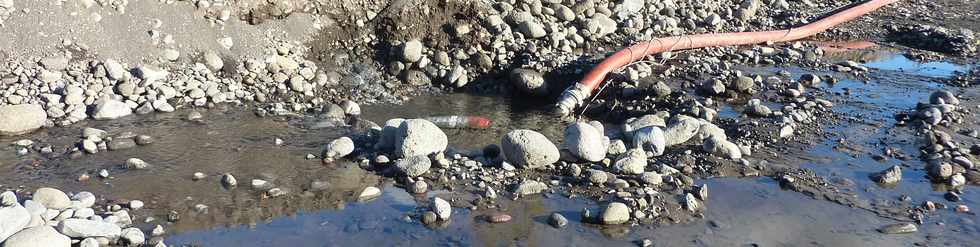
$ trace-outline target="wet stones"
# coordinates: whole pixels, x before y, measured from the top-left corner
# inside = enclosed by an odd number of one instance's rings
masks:
[[[818,85],[822,80],[820,77],[814,74],[811,74],[807,73],[809,74],[804,74],[800,76],[799,82],[805,84],[803,85],[811,86]]]
[[[512,218],[513,217],[509,215],[501,212],[495,212],[489,214],[485,216],[486,220],[491,223],[502,223],[509,222]]]
[[[759,99],[753,99],[748,101],[748,103],[746,106],[745,113],[751,116],[758,117],[767,117],[772,114],[772,110],[768,107],[762,104]]]
[[[362,190],[358,196],[358,201],[365,202],[363,201],[368,201],[376,198],[380,196],[382,192],[379,188],[371,186],[369,186]]]
[[[961,173],[956,173],[949,177],[947,184],[949,187],[954,188],[960,188],[967,184],[966,183],[966,177]]]
[[[953,166],[948,163],[944,162],[931,162],[927,165],[926,169],[929,176],[938,181],[944,181],[953,175]]]
[[[531,180],[525,180],[516,186],[513,192],[515,195],[522,196],[526,196],[540,193],[544,191],[548,188],[546,184],[542,182]]]
[[[952,159],[953,163],[961,166],[967,169],[973,169],[974,167],[974,163],[968,158],[964,156],[957,156]]]
[[[430,211],[425,211],[427,212],[423,213],[421,221],[422,223],[428,225],[434,223],[438,220],[438,216],[434,212]]]
[[[237,186],[238,182],[236,178],[231,174],[227,173],[222,176],[221,181],[222,185],[227,188],[232,188]]]
[[[885,184],[893,184],[897,183],[901,181],[902,175],[902,171],[900,166],[895,165],[887,169],[877,173],[871,175],[871,179],[878,183]]]
[[[444,132],[432,122],[422,119],[410,119],[404,121],[400,124],[396,133],[395,141],[394,145],[396,154],[400,157],[409,157],[421,155],[426,155],[441,152],[445,150],[448,144],[448,139]]]
[[[432,202],[433,206],[433,212],[437,215],[438,219],[444,221],[449,220],[452,212],[452,208],[450,204],[445,200],[438,197],[434,197]]]
[[[259,179],[252,179],[251,181],[251,185],[252,189],[259,190],[267,190],[271,188],[272,184],[265,180]]]
[[[409,177],[417,177],[427,173],[431,166],[431,161],[428,157],[423,155],[418,156],[414,156],[402,159],[396,162],[396,166],[401,173]]]
[[[725,93],[726,87],[723,81],[716,79],[711,79],[713,80],[708,80],[702,83],[700,87],[700,91],[707,95],[721,95]]]
[[[734,89],[739,92],[748,93],[749,93],[754,89],[755,85],[755,81],[752,77],[744,76],[738,76],[733,83],[734,85]]]
[[[945,90],[940,90],[931,94],[928,101],[932,104],[941,105],[946,104],[955,105],[959,105],[960,101],[954,94],[949,91]]]
[[[602,133],[591,125],[580,122],[569,125],[565,130],[565,143],[570,153],[583,160],[591,162],[597,162],[602,160],[606,155],[606,150],[602,140]]]
[[[44,126],[48,116],[47,113],[41,105],[33,104],[26,104],[24,105],[6,105],[0,106],[0,137],[7,136],[11,136],[24,134],[32,132]]]
[[[131,158],[126,160],[126,168],[129,169],[133,169],[140,170],[145,169],[149,167],[148,163],[140,159],[136,158]]]
[[[683,203],[686,210],[690,212],[696,212],[700,209],[701,205],[697,198],[692,194],[691,193],[687,193],[684,197]]]
[[[904,234],[917,232],[917,226],[912,223],[896,223],[898,224],[893,224],[882,227],[877,229],[880,233],[887,234]]]
[[[329,159],[341,158],[346,156],[353,152],[355,148],[353,140],[350,138],[345,136],[334,140],[327,144],[325,156]]]
[[[548,221],[549,225],[550,225],[556,228],[563,228],[568,224],[568,220],[561,214],[557,212],[550,214]]]
[[[667,140],[664,132],[659,127],[653,126],[647,126],[633,132],[633,147],[651,151],[656,156],[662,155],[667,146]]]
[[[943,117],[942,111],[935,107],[928,107],[918,112],[919,118],[929,125],[938,125],[942,121]]]
[[[135,138],[129,137],[124,138],[122,137],[118,137],[113,139],[107,143],[107,148],[114,151],[117,150],[121,150],[133,148],[137,146],[137,144],[134,139]]]
[[[421,180],[420,180],[413,182],[410,188],[410,192],[414,194],[424,194],[428,189],[428,185],[425,181]]]
[[[511,84],[520,91],[527,94],[540,96],[548,94],[549,88],[542,74],[534,70],[528,69],[513,69],[509,76]]]
[[[504,155],[507,161],[520,168],[531,169],[538,168],[555,163],[559,160],[560,154],[558,148],[549,140],[544,135],[532,130],[513,130],[505,135],[502,139],[501,146]]]
[[[626,204],[619,202],[612,202],[607,205],[603,211],[600,217],[600,223],[607,225],[616,225],[625,223],[629,221],[630,217],[630,210]]]

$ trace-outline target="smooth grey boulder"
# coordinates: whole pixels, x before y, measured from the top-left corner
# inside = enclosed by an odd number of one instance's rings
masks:
[[[402,122],[398,128],[395,139],[395,153],[400,157],[409,157],[421,155],[426,155],[443,152],[448,147],[448,138],[444,132],[437,126],[433,123],[424,119],[409,119]]]
[[[659,127],[653,126],[648,126],[635,131],[633,135],[633,147],[653,152],[655,156],[662,155],[667,146],[666,137],[663,131]]]
[[[681,115],[677,115],[672,122],[664,131],[666,146],[672,146],[685,143],[697,134],[701,124],[696,118]]]
[[[569,125],[565,130],[565,143],[568,151],[580,159],[592,162],[598,162],[605,158],[607,149],[603,144],[603,136],[601,132],[590,124],[579,122]]]
[[[532,130],[513,130],[505,135],[502,139],[501,143],[501,147],[506,160],[518,167],[528,169],[532,169],[542,167],[557,162],[560,157],[560,153],[557,147],[549,140],[544,135]]]

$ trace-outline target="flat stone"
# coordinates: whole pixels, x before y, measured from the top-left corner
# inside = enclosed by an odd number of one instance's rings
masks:
[[[358,196],[358,201],[368,201],[376,198],[380,196],[382,192],[379,188],[371,186],[367,187],[363,190],[361,192]]]
[[[514,194],[522,196],[537,194],[547,190],[547,185],[541,182],[536,181],[532,180],[526,180],[515,187]]]
[[[353,152],[355,148],[354,143],[352,139],[348,137],[342,137],[337,139],[336,139],[327,144],[325,156],[329,158],[339,158],[344,157],[348,155]]]
[[[48,116],[47,113],[41,105],[33,104],[26,104],[24,105],[6,105],[0,106],[0,137],[7,136],[11,136],[24,134],[32,132],[44,126]]]
[[[38,226],[25,229],[11,236],[4,241],[0,237],[0,242],[3,242],[4,247],[71,247],[71,239],[68,237],[59,233],[52,227],[44,225],[45,226]]]
[[[59,190],[52,188],[45,187],[37,189],[33,195],[32,200],[39,203],[49,209],[61,210],[67,208],[71,206],[71,202],[68,196],[63,192]]]
[[[14,204],[16,205],[0,207],[0,244],[9,237],[28,226],[31,221],[32,217],[29,211],[24,207],[19,204]]]
[[[118,101],[109,99],[105,99],[96,104],[94,112],[92,117],[96,120],[106,120],[115,119],[127,116],[133,113],[131,108],[125,103]]]
[[[122,229],[115,224],[99,221],[83,219],[67,219],[62,221],[58,225],[58,230],[63,234],[73,238],[102,237],[106,237],[112,239],[119,237]]]
[[[878,229],[879,232],[886,234],[904,234],[917,232],[917,226],[912,223],[898,223],[894,224],[888,225]]]

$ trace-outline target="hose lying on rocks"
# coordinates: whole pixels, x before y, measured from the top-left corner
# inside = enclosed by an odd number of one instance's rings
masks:
[[[588,98],[596,88],[600,86],[608,73],[641,59],[648,55],[669,51],[719,46],[759,44],[769,42],[783,42],[801,39],[826,30],[839,24],[849,21],[873,11],[888,4],[897,2],[900,0],[870,0],[864,3],[848,8],[830,16],[800,27],[783,30],[751,32],[721,33],[668,37],[638,43],[617,52],[604,60],[584,76],[582,80],[565,90],[556,104],[556,112],[564,116],[570,115],[575,108],[585,105]]]

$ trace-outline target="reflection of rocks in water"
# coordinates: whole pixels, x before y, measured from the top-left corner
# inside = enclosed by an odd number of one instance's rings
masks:
[[[368,186],[380,184],[379,177],[369,176],[356,166],[348,166],[344,168],[326,169],[310,174],[311,178],[296,179],[287,182],[279,181],[284,188],[290,188],[293,192],[284,196],[275,198],[268,198],[260,191],[254,191],[244,188],[240,188],[228,191],[222,194],[190,199],[171,206],[181,215],[181,219],[170,228],[177,232],[202,228],[212,228],[220,226],[229,226],[246,225],[251,227],[284,216],[294,216],[299,213],[319,211],[325,209],[332,209],[343,210],[345,204],[356,200],[355,193]],[[329,181],[330,186],[318,191],[309,190],[310,182],[301,182],[306,180]],[[197,204],[208,205],[210,209],[205,213],[196,212],[193,206]]]
[[[849,41],[845,42],[821,42],[817,44],[825,51],[824,58],[825,60],[830,61],[877,61],[886,60],[898,54],[893,51],[878,49],[873,49],[878,45],[871,42],[865,41]]]
[[[618,225],[614,226],[604,226],[600,227],[600,232],[605,236],[611,238],[615,238],[620,239],[624,238],[630,234],[631,227],[626,225]]]
[[[483,246],[497,246],[510,244],[512,240],[519,239],[526,240],[523,242],[534,243],[539,241],[533,238],[539,235],[535,232],[547,231],[552,229],[541,228],[539,224],[543,224],[535,220],[536,216],[544,215],[548,215],[550,210],[545,204],[545,198],[534,198],[517,201],[499,201],[500,210],[511,215],[511,220],[506,223],[497,224],[491,223],[485,220],[475,220],[473,224],[473,229],[476,239],[474,243],[478,243]],[[477,211],[472,215],[487,215],[493,212],[498,212],[498,209],[484,209],[486,210]]]

